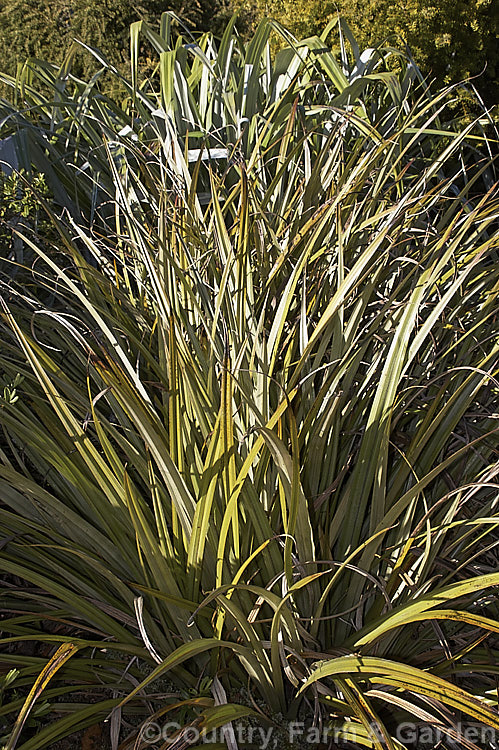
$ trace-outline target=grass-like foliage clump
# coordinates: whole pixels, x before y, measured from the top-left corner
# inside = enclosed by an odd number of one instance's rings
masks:
[[[343,55],[337,60],[324,42],[330,33],[300,41],[266,21],[244,47],[230,23],[222,39],[172,37],[171,16],[165,13],[159,34],[142,23],[132,26],[132,78],[119,84],[129,95],[121,109],[98,91],[98,75],[88,83],[71,76],[70,58],[60,70],[39,60],[28,63],[20,80],[2,79],[13,87],[15,103],[1,102],[3,129],[16,143],[20,166],[44,173],[44,191],[32,188],[45,221],[13,226],[23,261],[9,248],[1,262],[1,354],[0,543],[3,667],[11,671],[1,715],[16,719],[5,746],[34,750],[109,716],[114,748],[147,748],[146,723],[176,721],[206,731],[244,719],[284,729],[293,720],[328,728],[341,746],[403,748],[397,729],[403,721],[423,722],[460,747],[459,724],[469,722],[498,730],[497,689],[498,378],[498,196],[491,143],[484,135],[486,116],[462,129],[445,118],[451,91],[430,93],[408,55],[387,47],[360,52],[345,23],[337,25]],[[158,66],[145,81],[136,74],[143,39],[158,52]],[[40,698],[49,719],[34,734],[26,723]],[[286,45],[274,56],[270,53],[270,33],[280,33]],[[229,724],[224,736],[230,750],[238,746]],[[114,68],[94,49],[107,75]],[[38,644],[33,654],[22,651],[29,640]]]

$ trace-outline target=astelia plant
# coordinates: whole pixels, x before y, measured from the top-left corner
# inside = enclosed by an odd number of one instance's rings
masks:
[[[55,239],[20,235],[37,259],[26,277],[1,279],[2,300],[0,372],[6,383],[16,383],[16,398],[0,400],[3,445],[0,453],[2,598],[3,666],[16,674],[17,695],[0,707],[0,715],[17,718],[6,742],[7,750],[45,748],[61,736],[108,718],[113,747],[146,748],[150,726],[179,722],[175,747],[186,747],[193,727],[199,744],[217,729],[230,750],[238,747],[237,723],[258,721],[286,743],[295,737],[285,729],[301,722],[341,745],[391,749],[404,747],[398,729],[405,721],[424,723],[454,745],[477,747],[459,729],[468,721],[497,731],[497,539],[498,198],[493,165],[479,122],[457,131],[444,117],[449,91],[429,93],[410,58],[384,47],[361,54],[343,22],[339,27],[344,57],[337,61],[321,37],[298,41],[282,28],[265,21],[245,47],[230,24],[220,43],[208,34],[196,40],[172,36],[172,16],[165,13],[159,34],[142,23],[132,27],[132,74],[124,109],[99,94],[96,80],[85,83],[47,64],[29,63],[14,106],[4,103],[4,120],[25,159],[44,173],[54,201],[37,196],[52,223]],[[140,34],[159,52],[158,67],[146,81],[136,74]],[[54,719],[29,738],[24,724],[40,695],[50,704]],[[281,32],[288,45],[272,58],[271,31]],[[34,655],[25,656],[20,644],[37,643]],[[105,71],[118,72],[94,50]]]

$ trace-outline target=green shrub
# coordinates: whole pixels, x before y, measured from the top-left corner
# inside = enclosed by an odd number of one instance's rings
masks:
[[[0,0],[0,47],[1,71],[14,76],[32,58],[60,63],[73,47],[73,72],[87,81],[98,68],[93,58],[79,45],[74,46],[74,40],[98,49],[108,55],[123,74],[127,75],[130,61],[129,26],[139,18],[156,23],[164,10],[168,10],[182,14],[183,23],[192,29],[215,28],[220,22],[216,20],[224,14],[223,2],[199,0],[186,4],[176,0],[166,3],[154,0],[131,3],[127,0],[118,0],[111,3],[104,3],[93,0]],[[118,99],[122,92],[116,80],[111,77],[107,81],[108,90]],[[148,63],[149,46],[145,45],[143,50],[145,67]]]
[[[257,21],[264,15],[270,15],[287,27],[300,38],[321,32],[325,25],[340,14],[350,25],[360,45],[364,47],[372,46],[387,38],[396,48],[407,42],[423,73],[441,86],[473,77],[473,83],[489,107],[497,106],[499,94],[499,49],[497,42],[499,31],[499,5],[491,0],[411,0],[405,2],[386,0],[371,0],[367,3],[356,0],[311,0],[278,0],[270,4],[261,0],[239,0],[239,4]]]
[[[19,236],[17,232],[21,231],[28,234],[31,238],[45,236],[49,238],[54,236],[51,223],[44,211],[40,211],[40,199],[50,200],[50,194],[43,175],[39,174],[32,174],[29,178],[22,169],[20,172],[15,171],[10,175],[0,172],[0,270],[1,278],[7,279],[11,282],[20,275],[25,277],[25,269],[33,263],[33,252]]]

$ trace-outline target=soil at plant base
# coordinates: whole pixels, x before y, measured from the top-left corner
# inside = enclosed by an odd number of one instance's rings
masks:
[[[50,746],[50,750],[110,750],[111,746],[107,729],[100,724],[95,724],[82,731],[77,732],[58,741]]]

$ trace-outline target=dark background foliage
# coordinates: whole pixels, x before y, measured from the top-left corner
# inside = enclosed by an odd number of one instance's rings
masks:
[[[158,0],[142,0],[132,2],[124,0],[0,0],[0,55],[2,71],[15,76],[18,65],[22,65],[29,56],[60,63],[76,38],[102,51],[119,69],[124,70],[129,61],[129,34],[130,24],[140,19],[154,23],[158,22],[162,11],[170,10],[179,15],[186,24],[194,30],[205,30],[218,24],[223,17],[222,7],[218,1],[194,0],[187,2],[181,0],[165,3]],[[96,62],[82,50],[77,52],[72,72],[85,78],[95,70]]]

